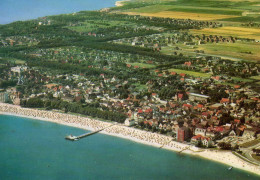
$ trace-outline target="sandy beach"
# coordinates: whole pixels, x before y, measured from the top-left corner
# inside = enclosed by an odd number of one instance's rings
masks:
[[[104,131],[101,132],[101,133],[114,136],[131,140],[140,143],[153,146],[158,147],[177,152],[180,152],[189,154],[226,164],[230,166],[251,172],[260,175],[260,166],[254,165],[243,160],[234,155],[229,151],[206,150],[202,149],[189,145],[181,143],[175,141],[170,137],[156,133],[148,132],[141,130],[125,126],[121,124],[105,122],[86,117],[79,116],[62,113],[51,111],[40,110],[25,108],[19,106],[2,103],[0,103],[0,114],[5,114],[18,116],[32,118],[39,120],[47,121],[51,122],[79,128],[92,131],[107,127]]]
[[[123,2],[126,1],[130,1],[128,0],[125,0],[121,1],[116,1],[115,6],[119,7],[122,6],[123,6]]]

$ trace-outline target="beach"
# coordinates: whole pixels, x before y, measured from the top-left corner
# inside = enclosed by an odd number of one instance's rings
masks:
[[[27,108],[23,108],[19,106],[8,104],[0,103],[0,114],[5,114],[32,118],[38,120],[42,120],[65,125],[79,128],[92,131],[107,128],[101,132],[101,133],[131,140],[140,143],[153,146],[162,148],[173,151],[178,152],[182,151],[184,153],[197,156],[211,160],[226,164],[230,166],[251,172],[260,175],[260,167],[249,163],[241,159],[234,155],[229,151],[221,151],[206,149],[208,150],[198,148],[193,146],[173,141],[173,138],[168,136],[136,129],[131,127],[127,127],[121,124],[107,122],[96,120],[91,118],[57,112],[51,111],[33,109]]]
[[[121,1],[116,1],[115,6],[119,7],[122,6],[123,6],[123,2],[126,1],[130,1],[128,0],[125,0]]]

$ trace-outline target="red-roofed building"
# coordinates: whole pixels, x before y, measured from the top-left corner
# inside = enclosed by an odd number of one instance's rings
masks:
[[[184,65],[189,66],[191,66],[192,63],[189,61],[190,62],[185,62]]]
[[[198,104],[197,107],[198,108],[202,108],[205,107],[201,104]]]
[[[181,78],[182,77],[185,77],[187,75],[184,73],[180,73]]]
[[[178,100],[182,100],[183,96],[183,94],[179,93],[178,96]]]
[[[170,75],[176,75],[178,73],[174,72],[171,72]]]
[[[139,108],[138,113],[143,113],[143,111],[144,110],[140,109]]]
[[[217,81],[221,80],[220,79],[220,76],[215,76],[214,78],[214,76],[211,78]]]
[[[222,98],[220,102],[221,103],[229,103],[231,101],[227,98]]]
[[[183,104],[183,107],[186,108],[192,108],[193,106],[189,104]]]
[[[179,128],[177,132],[177,141],[181,142],[186,141],[190,138],[190,132],[189,128],[185,127],[181,127],[183,128]]]
[[[239,89],[240,87],[240,85],[234,85],[235,90],[236,89]]]
[[[146,108],[145,113],[152,113],[154,111],[150,108],[148,109],[147,110]]]
[[[215,131],[219,132],[223,132],[225,130],[223,126],[219,126],[215,128]]]
[[[156,96],[157,94],[156,93],[152,93],[152,96]]]

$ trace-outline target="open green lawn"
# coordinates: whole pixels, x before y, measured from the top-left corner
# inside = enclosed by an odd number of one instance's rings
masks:
[[[10,62],[14,63],[18,65],[21,65],[25,63],[25,61],[19,59],[13,58],[6,57],[8,58],[4,58],[0,59],[0,63],[1,61],[4,62]]]
[[[138,66],[142,68],[153,68],[156,66],[152,64],[140,63],[128,63],[126,64],[131,64],[133,66]]]
[[[253,80],[251,79],[243,78],[237,77],[233,77],[231,78],[235,81],[242,82],[253,82]]]
[[[248,148],[248,147],[253,146],[259,143],[260,143],[260,139],[257,139],[250,141],[241,145],[241,147]]]
[[[256,80],[260,80],[260,75],[256,76],[251,76],[250,79]]]
[[[146,90],[147,88],[147,86],[139,83],[134,83],[133,85],[137,87],[135,88],[139,91]]]
[[[79,32],[92,32],[97,29],[100,28],[108,28],[116,26],[134,26],[137,24],[133,23],[124,21],[109,21],[93,20],[89,20],[87,21],[82,23],[82,25],[76,26],[69,26],[66,28]]]
[[[175,72],[179,74],[179,73],[183,73],[187,74],[191,76],[205,78],[209,78],[213,75],[206,73],[198,72],[185,70],[179,69],[169,69],[169,72]]]
[[[198,50],[204,50],[206,54],[211,54],[224,56],[237,58],[246,60],[251,61],[260,61],[260,58],[259,43],[253,42],[238,42],[234,43],[211,43],[203,44],[198,46]]]

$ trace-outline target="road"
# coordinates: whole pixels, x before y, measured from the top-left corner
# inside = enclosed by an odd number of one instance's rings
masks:
[[[251,150],[255,148],[255,149],[259,149],[260,147],[260,143],[257,144],[253,146],[249,146],[251,147],[241,149],[244,154],[245,157],[249,160],[253,162],[258,164],[260,167],[260,162],[253,158],[252,155],[253,151]]]

